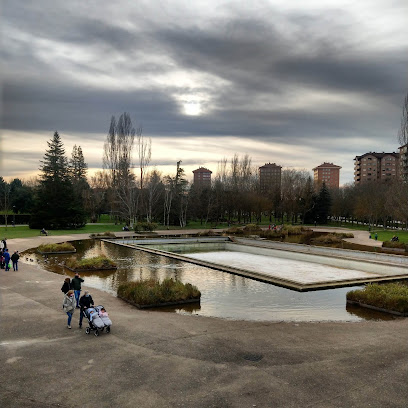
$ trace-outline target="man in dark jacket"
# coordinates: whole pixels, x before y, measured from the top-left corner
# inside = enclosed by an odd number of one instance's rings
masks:
[[[15,251],[11,256],[11,260],[13,265],[13,269],[14,271],[18,271],[18,262],[20,255],[19,257],[18,251]]]
[[[79,308],[79,303],[81,288],[81,283],[85,281],[81,278],[80,277],[79,273],[75,273],[75,277],[73,278],[71,282],[71,286],[72,290],[74,290],[76,302],[76,308]]]
[[[92,306],[94,306],[94,302],[91,295],[90,295],[88,291],[85,291],[84,295],[81,297],[79,302],[81,310],[80,311],[80,317],[79,324],[79,328],[82,328],[82,323],[84,310]]]

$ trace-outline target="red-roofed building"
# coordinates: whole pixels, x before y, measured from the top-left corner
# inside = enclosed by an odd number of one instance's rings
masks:
[[[194,177],[194,178],[193,182],[196,187],[211,187],[211,177],[212,171],[206,168],[202,167],[199,168],[193,171]]]
[[[355,157],[354,180],[356,184],[374,181],[387,181],[398,178],[400,174],[400,154],[395,152],[389,153],[382,153],[371,152]]]
[[[276,192],[280,191],[281,187],[281,166],[277,165],[274,163],[267,163],[259,168],[259,175],[260,189],[261,193],[267,193]]]
[[[319,185],[325,183],[327,187],[332,188],[339,188],[340,171],[341,167],[333,164],[334,163],[328,163],[324,162],[324,163],[314,168],[313,167],[314,175],[314,184]]]

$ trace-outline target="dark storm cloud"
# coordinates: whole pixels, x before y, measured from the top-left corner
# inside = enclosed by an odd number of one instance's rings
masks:
[[[155,129],[154,124],[156,116],[162,117],[162,126],[170,125],[167,120],[177,115],[175,102],[165,92],[139,91],[130,92],[106,90],[92,88],[80,87],[78,85],[60,84],[56,87],[53,83],[43,82],[31,83],[17,82],[19,83],[5,83],[3,90],[3,96],[7,102],[4,107],[4,118],[3,127],[7,129],[20,130],[49,130],[60,129],[66,131],[93,133],[106,132],[112,115],[117,115],[127,111],[135,118],[135,124],[140,122],[144,125],[148,124],[150,129]]]
[[[183,65],[191,69],[204,70],[233,83],[232,88],[245,90],[246,96],[258,92],[262,93],[273,92],[280,94],[285,92],[289,84],[306,85],[316,89],[323,89],[366,92],[372,94],[401,94],[401,83],[406,82],[408,45],[387,53],[361,50],[357,58],[354,54],[355,50],[339,46],[343,40],[333,38],[330,44],[328,38],[311,40],[304,48],[305,42],[296,36],[291,42],[283,32],[279,32],[273,27],[266,27],[264,21],[254,20],[237,20],[228,24],[237,27],[232,38],[228,36],[229,29],[210,33],[197,30],[165,30],[156,34],[157,38],[163,46],[167,43],[166,50],[182,61]],[[300,51],[299,43],[304,45]]]
[[[134,18],[134,26],[120,25],[118,21],[108,22],[92,12],[99,2],[92,2],[90,7],[43,1],[27,3],[5,1],[3,18],[16,33],[32,35],[33,42],[19,38],[18,44],[7,43],[2,53],[5,68],[3,96],[3,129],[95,133],[106,133],[111,115],[128,111],[151,135],[170,136],[238,136],[296,144],[308,138],[310,143],[329,137],[354,137],[372,127],[372,138],[384,137],[385,132],[395,132],[398,113],[390,108],[400,106],[406,85],[408,50],[406,46],[396,46],[387,51],[376,51],[375,46],[367,49],[353,38],[356,22],[349,12],[336,10],[318,17],[308,13],[284,12],[271,8],[269,14],[243,17],[240,13],[231,11],[229,17],[216,18],[204,28],[198,24],[181,25],[174,21],[160,21],[151,16]],[[194,88],[178,86],[171,82],[161,85],[146,83],[119,89],[100,82],[97,86],[84,84],[79,78],[81,74],[106,75],[114,79],[126,74],[138,78],[147,74],[164,75],[173,70],[205,74],[210,78]],[[34,45],[39,40],[50,40],[57,47],[80,47],[89,52],[90,62],[72,59],[67,73],[64,62],[53,64]],[[304,90],[348,94],[350,103],[333,102],[322,112],[306,102],[292,107]],[[208,110],[203,116],[184,116],[174,94],[205,92],[210,101]],[[369,109],[356,110],[355,92],[368,102],[381,97],[387,109],[379,104],[376,113]],[[213,83],[211,77],[220,80]]]

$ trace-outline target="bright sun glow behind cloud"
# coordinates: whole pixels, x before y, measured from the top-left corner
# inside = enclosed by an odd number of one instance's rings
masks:
[[[201,114],[202,113],[201,104],[198,102],[185,102],[183,106],[184,114],[192,116],[197,116]]]

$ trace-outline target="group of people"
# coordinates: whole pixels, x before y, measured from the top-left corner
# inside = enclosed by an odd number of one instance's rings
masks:
[[[7,242],[5,237],[4,239],[0,241],[0,267],[1,269],[5,269],[5,271],[9,271],[10,269],[10,260],[11,260],[13,267],[13,271],[18,271],[18,261],[20,257],[18,251],[14,251],[14,252],[11,256],[7,246]]]
[[[399,237],[395,235],[391,238],[391,242],[399,242]]]
[[[377,242],[378,238],[378,234],[376,232],[374,235],[374,238]],[[369,237],[369,239],[372,239],[372,235],[370,232]]]
[[[71,323],[73,315],[76,309],[80,309],[79,328],[81,329],[85,310],[93,308],[94,304],[92,297],[88,290],[84,291],[84,295],[81,297],[81,284],[85,281],[80,277],[79,273],[75,273],[74,278],[70,279],[69,277],[65,278],[64,282],[60,290],[64,293],[63,309],[66,313],[68,317],[67,325],[68,329],[71,329]],[[102,309],[97,312],[93,310],[92,313],[96,313],[102,318],[107,318],[108,315],[105,309]]]

